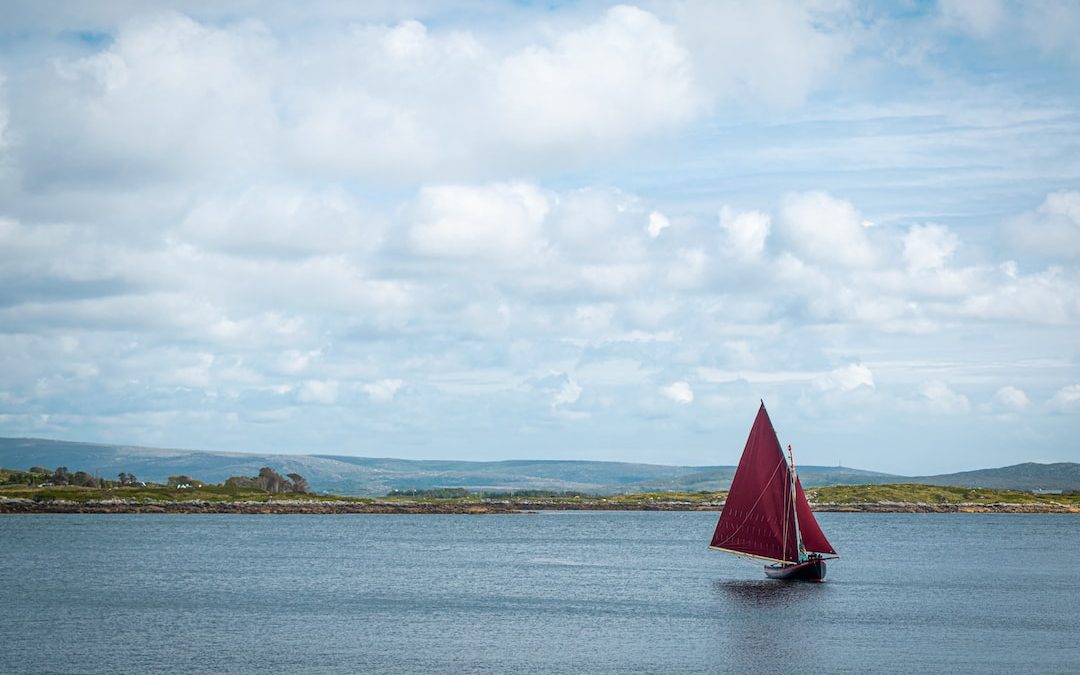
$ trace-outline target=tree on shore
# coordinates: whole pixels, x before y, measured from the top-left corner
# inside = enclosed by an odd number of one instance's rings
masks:
[[[309,487],[305,478],[296,472],[287,474],[287,476],[292,482],[291,492],[305,493],[309,492]]]
[[[135,475],[124,471],[119,472],[116,480],[108,480],[99,478],[86,471],[71,472],[67,467],[61,466],[54,470],[48,470],[41,467],[33,467],[30,472],[13,471],[0,469],[0,484],[23,484],[35,486],[45,482],[58,486],[71,486],[97,488],[140,485]],[[223,486],[232,488],[252,490],[262,490],[271,494],[286,493],[310,493],[310,487],[306,479],[298,473],[293,472],[283,476],[269,467],[262,467],[257,476],[233,476],[224,481]],[[170,488],[199,488],[215,485],[206,483],[185,474],[168,476],[166,486]]]
[[[168,477],[168,486],[175,488],[181,486],[200,487],[204,485],[203,482],[186,475],[173,475]]]
[[[244,476],[231,476],[224,481],[223,486],[241,489],[259,489],[255,478]]]
[[[25,472],[0,468],[0,485],[24,485],[32,487],[39,486],[45,479],[46,481],[51,473],[48,469],[39,472],[31,471]]]
[[[262,467],[259,472],[257,483],[261,489],[273,494],[285,491],[289,484],[287,480],[275,471],[269,467]]]
[[[95,488],[100,486],[99,480],[92,475],[84,471],[78,471],[69,478],[69,484],[74,486],[89,487]]]
[[[256,477],[236,476],[229,477],[223,484],[229,487],[240,488],[251,488],[260,489],[273,494],[285,492],[308,492],[310,489],[305,478],[297,473],[290,473],[287,478],[281,475],[269,467],[262,467]]]

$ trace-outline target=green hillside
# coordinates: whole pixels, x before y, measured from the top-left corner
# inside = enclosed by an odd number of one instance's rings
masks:
[[[201,451],[20,438],[0,438],[0,466],[24,470],[32,466],[76,468],[105,478],[115,478],[119,472],[128,472],[145,481],[163,482],[169,475],[184,474],[217,484],[234,475],[255,475],[261,467],[271,467],[282,474],[297,473],[304,476],[314,491],[359,496],[378,496],[396,490],[462,487],[473,491],[551,490],[603,495],[646,492],[713,492],[729,488],[734,466],[677,466],[616,462],[552,460],[512,460],[488,462],[445,460],[412,460],[350,456]],[[1008,467],[912,478],[845,467],[799,466],[800,479],[807,488],[829,485],[899,483],[1018,489],[1080,490],[1080,463],[1036,464],[1028,463]]]
[[[951,485],[973,487],[1000,488],[1008,488],[1028,490],[1049,489],[1080,490],[1080,464],[1076,463],[1024,463],[1006,467],[967,471],[941,475],[925,476],[912,479],[912,482],[935,485]]]

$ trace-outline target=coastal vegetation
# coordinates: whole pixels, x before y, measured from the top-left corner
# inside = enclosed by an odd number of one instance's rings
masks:
[[[1080,492],[1068,492],[1048,494],[1017,490],[910,484],[886,484],[882,485],[846,485],[826,486],[806,490],[808,499],[814,505],[893,504],[914,504],[947,505],[978,504],[1080,505]],[[642,492],[614,495],[593,495],[540,490],[525,490],[509,492],[469,491],[462,488],[391,491],[382,499],[391,500],[456,501],[474,503],[490,501],[506,501],[528,503],[539,501],[572,505],[577,504],[584,508],[622,506],[629,508],[639,508],[660,504],[669,504],[699,507],[721,505],[726,497],[726,491],[702,491],[692,492],[678,491]]]
[[[284,476],[266,466],[255,476],[234,476],[214,485],[186,475],[173,475],[164,483],[145,482],[124,471],[114,481],[61,467],[51,470],[36,466],[27,471],[0,469],[0,507],[4,499],[22,505],[18,510],[33,510],[33,504],[114,505],[120,511],[124,506],[201,504],[205,505],[252,504],[276,505],[274,512],[289,512],[289,504],[339,505],[343,512],[390,512],[433,513],[438,512],[473,513],[544,509],[665,510],[720,510],[726,497],[726,491],[658,491],[610,495],[592,495],[575,491],[535,490],[470,490],[459,487],[394,490],[379,499],[312,493],[304,477],[294,473]],[[1080,511],[1080,492],[1043,493],[1016,490],[899,483],[866,485],[838,485],[809,488],[806,496],[816,510],[869,510],[922,511],[957,510]]]
[[[1080,492],[1066,492],[1047,494],[1020,490],[950,486],[940,486],[906,483],[875,485],[841,485],[807,489],[807,497],[812,504],[874,504],[905,503],[954,505],[959,504],[1059,504],[1080,506]]]
[[[402,497],[428,499],[505,499],[538,498],[577,498],[591,496],[582,491],[566,491],[535,489],[511,490],[470,490],[460,487],[452,488],[429,488],[421,489],[391,490],[386,496],[392,498]]]
[[[266,466],[255,477],[234,476],[219,484],[210,484],[186,475],[172,475],[163,483],[139,481],[132,473],[120,472],[115,480],[98,477],[83,471],[70,472],[66,466],[52,470],[36,466],[24,471],[0,468],[0,498],[19,499],[31,499],[38,502],[65,501],[80,503],[95,501],[117,501],[145,503],[191,501],[228,502],[262,502],[271,500],[276,496],[297,499],[324,499],[370,501],[357,498],[312,495],[303,476],[293,473],[283,476]]]

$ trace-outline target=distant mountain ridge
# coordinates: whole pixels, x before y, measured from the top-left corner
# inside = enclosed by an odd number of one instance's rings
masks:
[[[678,466],[586,460],[515,460],[493,461],[415,460],[347,456],[226,452],[158,448],[26,438],[0,438],[0,467],[20,469],[62,466],[114,478],[121,470],[145,480],[164,481],[169,475],[182,474],[217,483],[233,475],[254,475],[265,465],[283,474],[295,472],[304,476],[314,490],[350,495],[379,496],[395,489],[462,487],[474,490],[515,490],[536,489],[571,490],[600,494],[662,490],[709,491],[728,489],[735,466]],[[801,480],[807,487],[840,484],[875,484],[905,482],[973,487],[1080,490],[1080,463],[1037,464],[1027,463],[1008,467],[920,477],[909,477],[851,468],[803,465],[798,468]]]
[[[1080,463],[1063,462],[1043,464],[1029,462],[1000,468],[984,469],[937,475],[917,477],[913,482],[930,485],[1021,489],[1025,490],[1048,489],[1076,490],[1080,488]]]
[[[810,465],[800,465],[797,472],[802,484],[807,487],[828,485],[893,483],[907,481],[906,477],[890,474],[846,467],[830,467]],[[652,490],[710,491],[727,490],[735,474],[736,466],[725,466],[721,467],[698,467],[699,471],[681,475],[667,483],[648,484],[642,487]]]

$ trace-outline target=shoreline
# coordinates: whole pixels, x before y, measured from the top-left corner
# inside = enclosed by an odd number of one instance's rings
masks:
[[[579,511],[722,511],[723,503],[696,503],[676,501],[661,501],[633,504],[596,501],[505,500],[480,502],[371,501],[367,502],[322,500],[242,501],[202,501],[142,502],[119,500],[90,500],[83,502],[60,500],[41,501],[22,498],[0,498],[0,514],[84,513],[91,514],[140,514],[144,513],[191,514],[291,515],[375,514],[452,515],[520,514],[546,510]],[[867,513],[1011,513],[1034,514],[1080,514],[1080,506],[1058,504],[1006,503],[971,503],[937,504],[906,502],[875,502],[871,503],[828,503],[810,504],[814,512]]]

